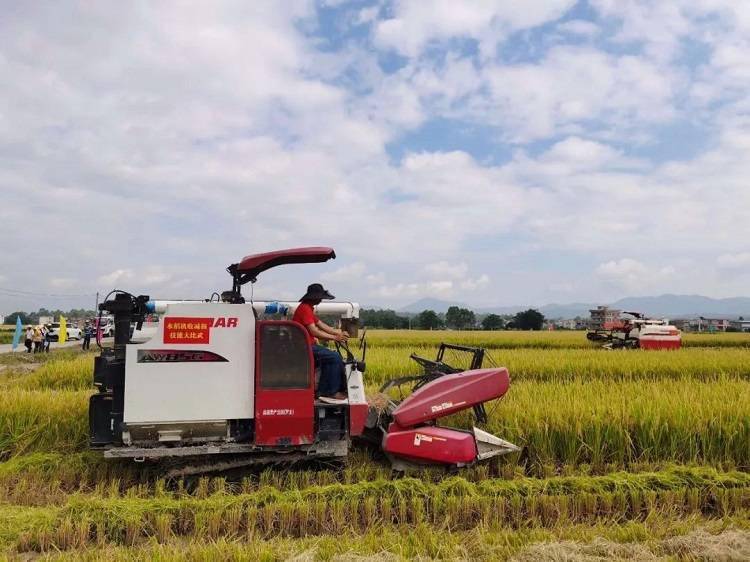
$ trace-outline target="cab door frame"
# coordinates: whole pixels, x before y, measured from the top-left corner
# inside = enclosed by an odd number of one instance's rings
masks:
[[[255,444],[262,446],[296,446],[310,444],[315,440],[314,408],[315,394],[314,359],[305,328],[299,323],[286,320],[262,320],[256,324],[255,387]]]

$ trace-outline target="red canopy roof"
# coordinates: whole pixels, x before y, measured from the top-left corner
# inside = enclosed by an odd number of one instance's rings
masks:
[[[254,281],[258,274],[276,266],[288,264],[317,263],[324,262],[336,257],[333,249],[328,247],[302,247],[245,256],[238,264],[234,264],[228,268],[233,275],[240,274],[242,278],[241,283],[245,283],[249,281]]]

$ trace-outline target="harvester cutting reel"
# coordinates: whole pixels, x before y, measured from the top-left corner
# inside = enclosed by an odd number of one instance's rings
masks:
[[[485,424],[488,418],[484,403],[503,397],[509,387],[508,369],[495,367],[483,368],[483,362],[487,356],[484,349],[442,343],[434,360],[412,354],[410,358],[422,367],[424,373],[390,380],[381,387],[379,394],[371,399],[369,413],[366,425],[370,436],[381,439],[380,445],[396,471],[436,463],[460,467],[497,456],[520,451],[519,447],[475,426],[470,431],[437,426],[438,419],[469,409],[473,410],[476,424]]]

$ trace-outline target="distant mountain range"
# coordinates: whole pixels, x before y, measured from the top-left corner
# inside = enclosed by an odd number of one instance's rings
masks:
[[[625,311],[637,311],[653,316],[664,316],[669,318],[692,317],[735,318],[739,316],[750,317],[750,297],[740,297],[716,299],[699,295],[683,295],[665,294],[660,296],[626,297],[612,303],[577,303],[561,304],[553,303],[542,306],[524,305],[496,307],[477,307],[458,302],[454,302],[431,298],[421,299],[400,309],[400,312],[416,314],[424,310],[433,310],[439,313],[444,313],[452,306],[468,308],[482,314],[513,314],[529,308],[536,308],[548,318],[573,318],[577,316],[588,317],[590,309],[603,304]]]

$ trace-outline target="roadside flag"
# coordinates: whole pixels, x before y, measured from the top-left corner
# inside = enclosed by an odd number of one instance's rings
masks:
[[[14,351],[18,345],[22,334],[22,325],[20,315],[17,315],[17,318],[15,330],[12,342],[12,351]]]
[[[67,324],[66,319],[62,316],[60,316],[60,320],[59,335],[58,342],[61,343],[65,342],[67,339]]]

